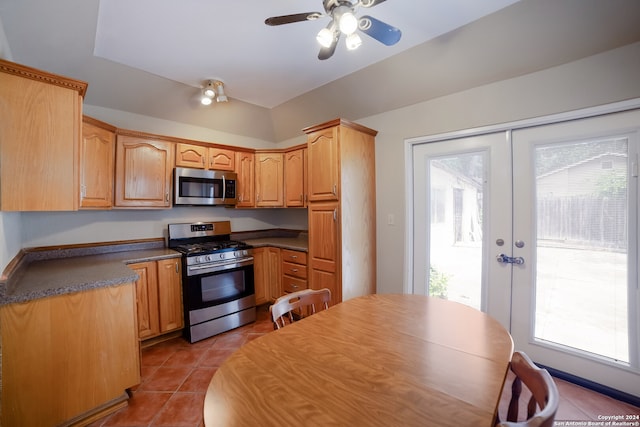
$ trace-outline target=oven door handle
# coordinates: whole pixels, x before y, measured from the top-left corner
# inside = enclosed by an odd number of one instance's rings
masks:
[[[253,264],[254,259],[252,256],[247,258],[243,258],[239,260],[234,259],[227,262],[220,263],[220,262],[208,264],[204,264],[193,266],[188,266],[189,273],[193,271],[202,270],[210,270],[211,272],[220,271],[227,269],[238,267],[248,266]]]

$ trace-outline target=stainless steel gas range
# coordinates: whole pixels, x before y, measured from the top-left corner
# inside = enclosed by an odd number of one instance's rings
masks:
[[[221,333],[255,321],[256,315],[252,247],[240,241],[230,240],[231,230],[229,221],[182,223],[168,225],[168,246],[182,253],[183,276],[182,281],[185,324],[184,337],[192,343]]]

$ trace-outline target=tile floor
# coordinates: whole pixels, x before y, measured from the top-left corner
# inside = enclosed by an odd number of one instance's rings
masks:
[[[90,427],[154,427],[158,426],[185,427],[200,427],[204,426],[202,414],[204,397],[210,379],[222,362],[244,343],[261,336],[273,330],[267,309],[263,306],[258,309],[258,318],[257,322],[191,345],[181,338],[176,338],[142,350],[142,382],[133,392],[128,406],[91,424]],[[640,408],[621,402],[561,380],[556,379],[561,398],[556,425],[564,425],[560,421],[570,420],[579,421],[598,421],[598,415],[631,415],[640,414]],[[506,414],[507,399],[503,399],[500,408],[500,414]]]

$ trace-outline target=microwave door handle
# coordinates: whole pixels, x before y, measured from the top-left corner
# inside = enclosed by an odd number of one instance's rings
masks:
[[[224,202],[226,198],[226,184],[224,174],[222,177],[222,190],[223,188],[222,197],[222,201]]]

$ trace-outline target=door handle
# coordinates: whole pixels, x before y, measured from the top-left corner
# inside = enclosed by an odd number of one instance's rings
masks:
[[[525,263],[525,262],[524,258],[520,257],[510,257],[504,254],[498,254],[496,258],[498,263],[507,263],[521,265]]]

